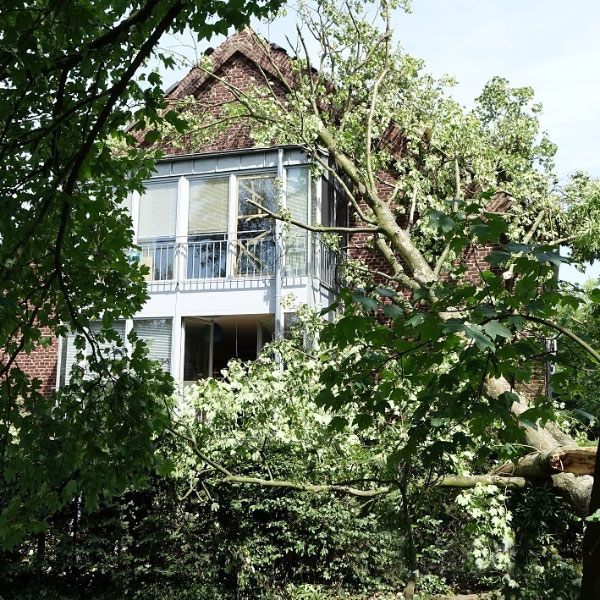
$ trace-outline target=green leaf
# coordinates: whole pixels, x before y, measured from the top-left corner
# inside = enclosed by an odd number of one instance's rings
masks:
[[[329,423],[328,428],[333,431],[342,432],[347,428],[348,424],[348,420],[344,417],[338,416],[334,416]]]
[[[492,340],[494,340],[498,337],[506,338],[507,339],[511,337],[511,331],[504,325],[500,322],[496,320],[492,320],[487,323],[483,326],[483,329]]]
[[[171,459],[165,458],[158,456],[156,460],[156,471],[158,475],[162,476],[166,476],[173,472],[175,468],[175,465]]]
[[[432,210],[428,212],[428,216],[431,226],[441,230],[443,233],[447,233],[451,231],[457,227],[456,221],[444,213],[440,211],[436,210]]]
[[[476,342],[477,346],[482,350],[490,350],[495,351],[495,346],[489,338],[485,335],[483,333],[480,327],[476,325],[468,325],[464,324],[464,330],[467,338],[472,339]]]
[[[145,133],[144,142],[148,144],[153,144],[157,142],[161,139],[161,135],[159,131],[157,130],[149,130],[146,134]]]
[[[370,311],[377,312],[379,307],[377,301],[370,297],[362,295],[357,294],[353,294],[352,298],[354,302],[360,303],[366,310]]]
[[[391,318],[396,319],[400,317],[404,314],[402,310],[396,305],[383,305],[383,311],[386,316]]]
[[[369,427],[373,424],[373,419],[372,415],[365,413],[360,413],[355,416],[354,422],[361,431]]]
[[[534,255],[538,262],[545,264],[549,263],[559,267],[563,262],[568,262],[566,258],[561,256],[558,252],[535,252]]]

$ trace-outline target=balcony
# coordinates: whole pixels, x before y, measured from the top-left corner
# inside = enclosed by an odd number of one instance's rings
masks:
[[[295,280],[307,277],[313,277],[332,290],[337,289],[336,269],[342,261],[341,253],[327,246],[319,237],[312,235],[290,235],[278,243],[271,231],[253,232],[239,232],[235,235],[219,234],[192,236],[185,242],[162,240],[140,243],[141,252],[138,260],[150,270],[146,277],[151,292],[179,289],[193,289],[226,287],[230,288],[266,285],[275,276],[278,266],[285,280]]]

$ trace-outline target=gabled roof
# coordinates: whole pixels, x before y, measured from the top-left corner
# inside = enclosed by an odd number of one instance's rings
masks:
[[[277,80],[281,80],[278,69],[283,73],[289,74],[291,70],[291,61],[285,50],[273,44],[257,40],[255,35],[248,28],[235,33],[218,46],[209,56],[212,64],[212,73],[217,73],[226,62],[237,54],[241,55],[256,66],[260,70]],[[211,74],[198,67],[193,67],[189,73],[179,82],[170,88],[165,95],[167,99],[180,99],[195,94],[200,87],[209,79]]]

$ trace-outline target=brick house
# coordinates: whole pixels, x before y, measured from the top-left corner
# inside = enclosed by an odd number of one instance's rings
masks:
[[[296,220],[310,224],[346,223],[347,211],[327,182],[313,180],[307,155],[294,146],[255,147],[247,126],[237,124],[199,148],[176,149],[164,143],[167,156],[159,161],[155,175],[147,181],[144,195],[133,194],[128,201],[138,259],[150,269],[147,278],[149,301],[134,319],[116,323],[116,328],[123,337],[133,328],[148,344],[150,356],[159,361],[179,382],[193,382],[200,378],[218,374],[231,358],[253,359],[266,342],[282,336],[294,317],[294,305],[307,304],[321,308],[335,300],[337,255],[314,234],[297,227],[287,228],[273,219],[261,217],[253,201],[276,212],[278,201]],[[218,105],[233,98],[231,92],[218,78],[226,78],[242,89],[247,89],[261,79],[268,67],[248,32],[237,32],[210,54],[215,79],[196,68],[166,93],[173,101],[191,96],[203,103]],[[44,355],[44,362],[37,371],[47,392],[67,381],[76,352],[72,338],[58,340]],[[289,58],[283,50],[274,51],[282,69],[289,68]],[[281,299],[293,297],[293,306],[284,309]]]
[[[307,224],[346,225],[353,222],[344,198],[328,180],[313,180],[308,156],[295,146],[256,147],[247,124],[241,123],[227,129],[200,147],[184,146],[185,150],[164,144],[167,156],[159,161],[155,175],[146,182],[145,194],[131,196],[128,207],[133,223],[134,243],[140,249],[136,258],[148,267],[148,302],[135,318],[115,325],[123,337],[133,328],[148,344],[150,356],[160,362],[179,382],[191,383],[202,377],[218,375],[231,358],[254,359],[266,342],[282,336],[294,317],[294,305],[328,306],[335,300],[338,254],[321,242],[319,235],[260,216],[253,201],[276,212],[278,201],[295,219]],[[245,92],[268,76],[274,90],[285,95],[277,72],[248,32],[237,32],[210,54],[214,77],[195,67],[165,95],[174,101],[192,96],[216,116],[222,104],[235,99],[223,79]],[[41,379],[43,392],[49,393],[66,381],[76,352],[70,335],[20,360],[21,368]],[[385,258],[366,251],[367,233],[355,233],[346,242],[355,256],[366,259],[376,270],[387,270]],[[290,60],[285,51],[272,45],[270,58],[282,72],[289,74]],[[475,276],[475,261],[483,259],[489,250],[481,248],[474,257],[466,257]],[[283,297],[294,297],[293,305],[282,303]]]

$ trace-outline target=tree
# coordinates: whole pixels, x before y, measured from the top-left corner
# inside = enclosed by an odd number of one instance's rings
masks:
[[[102,489],[109,495],[130,481],[153,457],[152,437],[164,424],[165,402],[172,390],[171,380],[146,358],[141,344],[130,338],[134,349],[128,357],[105,349],[124,342],[110,328],[116,320],[131,317],[146,301],[142,269],[127,259],[132,233],[124,202],[132,190],[140,190],[160,153],[137,148],[136,130],[146,130],[146,141],[157,140],[156,128],[165,120],[182,127],[175,114],[165,110],[160,75],[145,68],[150,57],[169,69],[174,61],[157,50],[159,41],[166,32],[180,32],[189,26],[200,40],[247,24],[251,16],[263,16],[281,4],[276,0],[242,2],[170,0],[82,0],[57,2],[9,0],[0,7],[0,152],[1,176],[0,265],[0,461],[6,495],[0,515],[0,539],[5,545],[17,541],[29,530],[44,531],[44,517],[81,492],[91,506]],[[70,386],[49,398],[42,396],[39,380],[30,377],[23,366],[24,356],[70,330],[76,333],[80,359],[86,355],[87,367],[75,369]],[[113,153],[116,144],[126,151]],[[100,330],[91,327],[100,318]]]
[[[378,416],[402,413],[410,435],[400,442],[391,460],[408,478],[416,454],[437,474],[448,469],[447,458],[459,448],[473,450],[481,466],[491,458],[516,461],[515,475],[519,472],[521,456],[529,450],[544,454],[563,446],[575,446],[575,441],[553,424],[555,408],[545,395],[529,399],[514,383],[530,381],[544,360],[555,359],[544,341],[558,333],[562,344],[586,351],[573,362],[564,360],[564,371],[553,379],[554,390],[567,393],[570,383],[565,373],[584,362],[595,367],[600,355],[573,332],[555,322],[558,308],[578,301],[557,283],[556,270],[564,260],[558,253],[558,245],[569,245],[576,260],[597,256],[599,203],[595,183],[575,179],[566,189],[559,188],[553,170],[555,147],[539,129],[540,105],[534,103],[531,88],[511,88],[506,80],[495,77],[484,89],[473,110],[465,111],[445,93],[449,82],[421,74],[422,64],[393,45],[390,16],[397,3],[383,2],[377,8],[379,21],[366,21],[361,3],[325,1],[301,6],[297,40],[292,45],[291,73],[281,69],[274,50],[257,36],[266,64],[264,84],[247,93],[224,79],[237,100],[223,112],[253,121],[257,143],[267,145],[273,140],[302,145],[318,166],[344,193],[353,210],[357,227],[372,234],[368,248],[386,258],[386,269],[377,273],[360,264],[348,266],[345,277],[353,282],[362,275],[362,289],[342,296],[343,317],[323,334],[338,352],[351,346],[356,349],[339,368],[326,371],[321,404],[338,413],[340,426],[345,426],[350,407],[356,425],[368,427]],[[580,515],[587,512],[592,478],[560,473],[552,476],[553,486],[567,496]],[[265,213],[300,227],[283,212],[276,214],[260,206]],[[390,326],[378,325],[373,313],[387,315]],[[315,231],[341,233],[340,228],[316,226]],[[198,67],[211,72],[209,59]],[[282,97],[273,81],[285,88]]]

